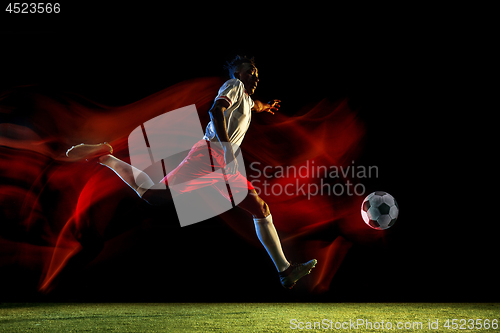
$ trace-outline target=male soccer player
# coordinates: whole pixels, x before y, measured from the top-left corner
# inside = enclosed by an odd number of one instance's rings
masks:
[[[148,175],[112,155],[112,147],[108,144],[89,145],[84,143],[68,149],[67,156],[76,159],[98,158],[99,162],[115,171],[142,198],[151,204],[161,204],[177,195],[207,186],[215,186],[230,201],[232,196],[223,190],[229,180],[231,184],[231,194],[242,189],[248,190],[248,195],[237,206],[252,214],[257,236],[276,266],[283,287],[292,288],[298,280],[310,272],[318,262],[314,259],[302,264],[291,264],[284,255],[278,234],[274,226],[270,210],[266,202],[259,197],[251,183],[239,172],[234,147],[239,147],[250,124],[252,110],[257,113],[268,112],[272,114],[280,108],[279,100],[263,103],[250,97],[255,91],[259,81],[258,72],[253,59],[237,56],[227,67],[231,78],[221,87],[209,112],[211,119],[206,129],[204,138],[196,143],[181,164],[167,175],[161,182],[168,185],[183,184],[181,188],[177,187],[169,191],[152,189],[153,182]],[[224,173],[213,173],[216,168],[222,168]]]

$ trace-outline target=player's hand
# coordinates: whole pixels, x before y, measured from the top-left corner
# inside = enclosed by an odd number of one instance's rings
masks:
[[[233,149],[227,149],[224,154],[225,164],[225,173],[228,174],[236,174],[238,171],[238,164],[235,156],[232,150]]]
[[[269,107],[267,107],[267,104],[264,110],[262,111],[268,112],[274,115],[275,112],[279,110],[280,105],[279,104],[281,101],[277,99],[275,99],[271,101],[268,104]]]

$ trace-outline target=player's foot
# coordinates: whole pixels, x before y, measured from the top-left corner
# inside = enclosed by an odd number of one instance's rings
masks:
[[[66,153],[67,157],[73,160],[82,160],[84,159],[88,161],[95,158],[108,154],[113,154],[113,149],[111,145],[105,142],[106,143],[94,144],[84,144],[84,143],[71,147]]]
[[[280,277],[281,283],[284,288],[291,289],[299,279],[306,275],[310,273],[317,263],[316,258],[305,263],[299,264],[293,264],[283,272],[280,273]]]

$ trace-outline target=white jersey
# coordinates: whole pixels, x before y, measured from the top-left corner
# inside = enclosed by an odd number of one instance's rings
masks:
[[[229,103],[229,107],[224,111],[224,115],[226,123],[227,132],[230,142],[237,147],[241,146],[244,137],[249,127],[251,119],[251,110],[254,105],[254,102],[246,92],[244,85],[239,79],[231,79],[226,81],[220,89],[215,100],[224,99]],[[218,141],[212,121],[210,121],[206,129],[204,139],[217,142]]]

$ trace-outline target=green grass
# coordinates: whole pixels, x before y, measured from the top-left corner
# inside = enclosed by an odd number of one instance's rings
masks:
[[[158,332],[323,332],[329,331],[384,332],[383,328],[376,329],[377,324],[391,322],[394,331],[409,332],[487,332],[500,331],[500,327],[494,330],[491,325],[493,319],[500,320],[500,304],[494,303],[297,303],[67,303],[29,303],[23,304],[5,303],[0,305],[0,331],[5,332]],[[489,319],[490,329],[478,329],[476,322],[472,323],[469,319]],[[397,330],[397,322],[413,324],[413,329]],[[439,329],[429,329],[429,319],[434,323],[438,320]],[[352,323],[363,320],[355,331],[352,326],[347,327],[350,319]],[[307,323],[319,322],[324,326],[312,326],[308,329]],[[457,328],[453,329],[451,319],[456,319]],[[448,318],[450,328],[444,327]],[[368,326],[367,322],[371,322],[372,329]],[[336,322],[340,329],[335,329]]]

